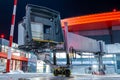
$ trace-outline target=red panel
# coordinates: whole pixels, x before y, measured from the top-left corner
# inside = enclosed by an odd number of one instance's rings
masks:
[[[7,58],[7,54],[3,52],[0,52],[0,57],[5,58]]]
[[[12,59],[17,60],[24,61],[28,61],[28,58],[16,56],[12,55]],[[7,58],[7,53],[1,52],[0,53],[0,57],[8,59]]]
[[[12,59],[17,60],[24,61],[28,61],[28,58],[16,56],[12,55]]]
[[[17,0],[14,0],[14,5],[17,5]]]

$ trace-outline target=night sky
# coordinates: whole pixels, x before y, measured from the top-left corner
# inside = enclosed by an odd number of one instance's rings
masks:
[[[17,42],[17,34],[18,32],[17,27],[19,26],[17,26],[20,21],[21,21],[25,14],[25,8],[26,4],[31,4],[43,6],[56,10],[60,12],[61,16],[62,19],[70,17],[78,16],[82,15],[98,13],[112,11],[115,7],[115,9],[120,10],[120,0],[18,0],[18,3],[16,17],[16,22],[14,34],[14,41]],[[5,38],[8,39],[9,39],[9,36],[11,24],[11,20],[13,8],[13,0],[0,0],[0,34],[5,34]]]

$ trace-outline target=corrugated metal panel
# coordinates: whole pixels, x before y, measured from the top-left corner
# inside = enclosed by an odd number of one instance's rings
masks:
[[[43,40],[44,31],[43,33],[44,30],[43,29],[43,24],[41,23],[31,23],[31,28],[32,34],[32,38],[35,39]]]
[[[72,47],[77,50],[89,52],[99,52],[100,50],[98,42],[96,40],[85,37],[71,33],[69,31],[68,36],[68,46],[69,48]]]

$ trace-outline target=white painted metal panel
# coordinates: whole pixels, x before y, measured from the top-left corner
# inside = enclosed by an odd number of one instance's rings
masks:
[[[72,47],[77,50],[81,51],[92,52],[99,52],[100,50],[99,44],[96,40],[89,38],[85,37],[72,33],[68,32],[68,46],[69,48]]]
[[[32,37],[34,39],[38,39],[43,40],[43,35],[44,37],[43,32],[44,34],[43,30],[44,32],[43,28],[43,24],[42,23],[38,23],[32,22],[31,25]]]
[[[120,44],[118,43],[114,43],[116,44],[107,44],[106,47],[107,50],[106,53],[120,53]]]
[[[25,41],[24,43],[25,34],[25,30],[21,22],[18,26],[18,45],[24,45]]]

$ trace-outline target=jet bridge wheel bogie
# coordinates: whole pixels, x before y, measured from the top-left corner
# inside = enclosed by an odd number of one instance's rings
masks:
[[[70,77],[71,73],[69,69],[65,68],[61,68],[61,67],[53,70],[55,71],[53,72],[54,76],[63,75],[67,76],[65,77]]]
[[[70,77],[71,72],[69,71],[71,70],[67,69],[65,71],[65,75],[66,77]]]
[[[58,70],[56,68],[53,73],[55,75],[53,76],[58,76]]]

